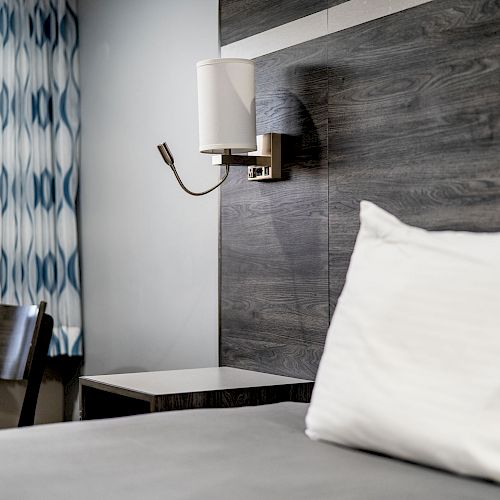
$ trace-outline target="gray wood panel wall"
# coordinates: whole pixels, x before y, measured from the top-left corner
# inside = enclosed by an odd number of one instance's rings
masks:
[[[328,5],[328,0],[219,0],[220,36],[221,45],[225,45],[281,25],[325,9]]]
[[[342,288],[359,223],[359,200],[370,199],[409,223],[430,229],[500,230],[500,0],[435,0],[426,4],[256,59],[258,133],[273,131],[287,134],[284,143],[284,182],[246,182],[246,171],[234,168],[221,194],[220,291],[220,364],[306,378],[315,376],[331,314]],[[221,33],[225,28],[224,10],[235,4],[245,5],[241,0],[222,0],[221,5]],[[266,4],[262,4],[259,15],[266,19]],[[240,25],[246,24],[245,13],[240,11]]]

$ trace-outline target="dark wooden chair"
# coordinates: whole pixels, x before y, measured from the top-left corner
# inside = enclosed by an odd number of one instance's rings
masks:
[[[52,333],[53,323],[52,317],[45,313],[46,303],[42,302],[38,305],[22,306],[0,305],[0,379],[9,380],[27,380],[26,391],[18,423],[18,427],[33,425],[38,396],[47,356],[48,349]]]

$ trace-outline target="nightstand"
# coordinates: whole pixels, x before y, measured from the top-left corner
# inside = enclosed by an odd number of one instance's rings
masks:
[[[80,411],[82,420],[123,416],[154,412],[200,408],[216,408],[250,406],[288,401],[309,402],[313,386],[311,381],[233,368],[227,367],[177,370],[80,377]]]

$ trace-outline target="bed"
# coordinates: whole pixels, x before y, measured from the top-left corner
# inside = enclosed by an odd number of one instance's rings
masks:
[[[294,402],[236,408],[184,410],[0,431],[0,499],[149,498],[188,499],[273,499],[392,500],[409,499],[500,500],[500,436],[498,425],[500,411],[498,354],[500,350],[498,300],[500,233],[434,232],[408,226],[373,203],[361,201],[361,225],[344,287],[328,333],[310,404]]]
[[[474,480],[378,455],[309,440],[304,433],[304,419],[308,404],[288,402],[265,406],[230,409],[189,410],[92,421],[37,426],[20,430],[16,429],[0,431],[0,497],[7,499],[113,499],[235,499],[324,499],[347,500],[375,499],[385,500],[418,499],[499,500],[500,486],[484,481]]]

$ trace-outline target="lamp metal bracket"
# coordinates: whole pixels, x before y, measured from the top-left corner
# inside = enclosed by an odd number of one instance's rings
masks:
[[[263,135],[257,136],[257,150],[244,155],[232,154],[229,150],[228,154],[216,155],[212,155],[212,165],[236,165],[248,167],[248,180],[252,181],[257,180],[281,179],[281,134],[277,133],[269,133]]]

